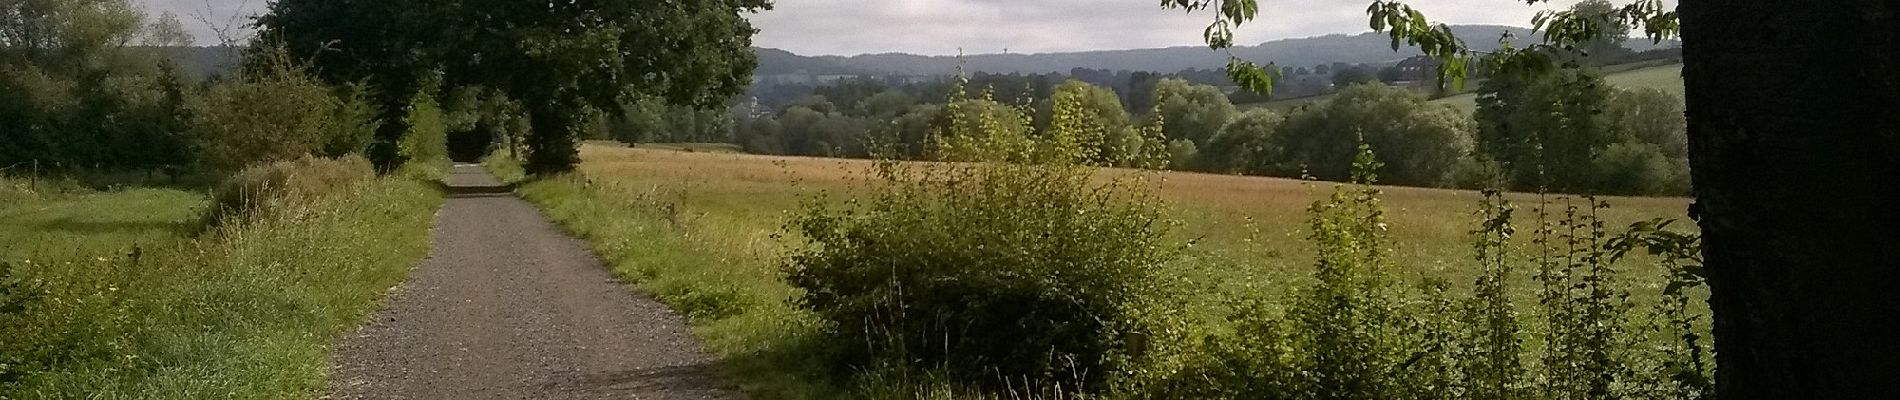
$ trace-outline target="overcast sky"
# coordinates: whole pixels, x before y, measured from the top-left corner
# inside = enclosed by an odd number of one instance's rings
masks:
[[[894,52],[935,55],[954,54],[960,49],[971,54],[1008,52],[1026,53],[1200,45],[1200,33],[1213,17],[1205,11],[1192,14],[1158,8],[1158,0],[777,0],[773,9],[749,17],[761,31],[753,40],[757,46],[785,49],[802,55],[847,55]],[[1369,30],[1365,9],[1371,0],[1260,0],[1262,19],[1240,29],[1235,40],[1243,44],[1337,33],[1357,33]],[[1437,20],[1454,24],[1501,24],[1525,26],[1534,13],[1547,7],[1567,7],[1578,0],[1552,0],[1551,5],[1525,6],[1523,0],[1408,0],[1409,4]],[[262,11],[268,0],[139,0],[154,17],[165,10],[178,14],[201,44],[216,43],[216,36],[202,18],[224,26],[232,15],[251,15]]]

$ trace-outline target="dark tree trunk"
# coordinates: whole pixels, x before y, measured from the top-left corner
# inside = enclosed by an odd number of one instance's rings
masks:
[[[1683,0],[1679,8],[1683,33],[1691,161],[1712,297],[1719,394],[1722,399],[1900,399],[1900,276],[1900,67],[1900,2],[1889,0],[1830,0],[1795,2],[1764,0]]]
[[[528,173],[539,175],[551,174],[571,171],[579,161],[576,132],[579,121],[578,115],[580,107],[574,102],[550,101],[537,101],[529,100],[527,108],[529,114],[531,130],[527,142],[528,148],[525,169]]]

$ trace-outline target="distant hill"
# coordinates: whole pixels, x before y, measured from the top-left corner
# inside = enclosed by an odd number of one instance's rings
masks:
[[[1068,72],[1074,68],[1163,72],[1170,73],[1188,69],[1218,69],[1226,64],[1225,54],[1197,46],[1030,54],[984,54],[963,56],[967,70],[997,73],[1027,73]],[[1402,46],[1398,51],[1391,50],[1389,37],[1381,33],[1368,32],[1354,35],[1339,34],[1304,38],[1275,40],[1254,46],[1240,46],[1233,49],[1235,55],[1258,62],[1270,61],[1289,68],[1336,63],[1389,63],[1420,54],[1416,49]],[[755,48],[759,63],[757,75],[897,75],[920,76],[954,74],[958,62],[955,56],[928,56],[894,53],[848,56],[801,56],[781,49]],[[234,67],[237,51],[219,47],[169,47],[149,49],[177,63],[188,76],[200,79],[229,71]],[[1478,51],[1496,50],[1496,39],[1507,32],[1526,42],[1532,37],[1529,28],[1488,25],[1452,26],[1452,31]],[[1659,47],[1642,40],[1632,40],[1625,46],[1638,51]]]
[[[1215,69],[1226,65],[1226,55],[1200,46],[1030,54],[984,54],[963,56],[967,70],[997,73],[1029,73],[1068,72],[1074,68],[1143,71],[1174,72],[1192,68]],[[1351,63],[1389,63],[1420,54],[1416,49],[1403,46],[1397,51],[1392,50],[1389,36],[1382,33],[1367,32],[1355,35],[1338,34],[1305,38],[1274,40],[1255,46],[1240,46],[1233,49],[1234,55],[1258,62],[1273,62],[1283,67],[1307,67],[1338,62]],[[803,74],[816,75],[940,75],[954,73],[957,63],[955,56],[929,56],[895,53],[849,56],[799,56],[782,50],[761,48],[759,75]],[[1528,28],[1488,25],[1452,26],[1452,31],[1476,50],[1487,51],[1497,49],[1497,38],[1506,33],[1512,34],[1520,42],[1531,40],[1531,32]],[[1656,47],[1645,41],[1633,40],[1625,46],[1638,51]]]

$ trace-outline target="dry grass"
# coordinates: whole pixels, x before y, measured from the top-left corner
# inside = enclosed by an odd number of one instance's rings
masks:
[[[707,246],[732,248],[732,257],[756,258],[751,263],[771,268],[784,247],[799,244],[775,237],[789,213],[797,211],[801,202],[822,198],[831,201],[860,194],[870,186],[870,160],[704,153],[589,145],[583,148],[582,175],[591,182],[647,192],[667,192],[699,228],[720,241]],[[1269,290],[1308,277],[1313,259],[1306,237],[1307,207],[1328,195],[1335,184],[1275,178],[1176,172],[1105,170],[1102,179],[1135,177],[1143,180],[1167,204],[1172,216],[1183,223],[1176,232],[1181,240],[1195,243],[1185,260],[1175,266],[1184,286],[1205,290],[1205,295],[1190,296],[1206,303],[1189,307],[1209,309],[1211,319],[1223,300],[1243,292]],[[1401,275],[1410,278],[1445,278],[1464,288],[1477,276],[1467,260],[1471,257],[1468,232],[1475,227],[1480,193],[1474,191],[1403,187],[1381,187]],[[1688,198],[1603,197],[1612,207],[1601,215],[1614,231],[1632,222],[1654,218],[1685,218]],[[1556,215],[1567,205],[1584,205],[1582,201],[1564,196],[1516,193],[1507,197],[1520,207],[1520,239],[1525,241],[1535,222],[1535,205],[1548,202]],[[1636,277],[1661,277],[1660,272],[1639,265]],[[1654,294],[1639,287],[1639,297]],[[1519,287],[1530,290],[1528,276]]]
[[[579,174],[530,182],[521,190],[560,223],[590,242],[622,275],[689,313],[706,308],[705,299],[736,304],[732,313],[694,319],[697,333],[746,389],[761,398],[835,398],[857,386],[878,387],[878,382],[830,382],[814,362],[812,317],[791,304],[795,291],[782,280],[781,264],[788,248],[804,244],[782,226],[807,201],[837,201],[865,193],[872,188],[871,161],[739,154],[586,145]],[[1312,246],[1305,240],[1306,207],[1328,195],[1335,184],[1284,179],[1187,173],[1108,170],[1099,179],[1138,179],[1164,202],[1172,217],[1180,221],[1176,239],[1195,242],[1185,258],[1168,266],[1174,285],[1186,290],[1175,305],[1201,329],[1224,330],[1231,300],[1264,294],[1274,296],[1309,276]],[[1399,187],[1382,187],[1401,273],[1407,278],[1441,277],[1467,288],[1475,274],[1467,232],[1475,226],[1479,192]],[[1683,216],[1686,198],[1603,198],[1615,206],[1603,216],[1614,227],[1641,219]],[[1509,197],[1523,207],[1520,232],[1529,232],[1538,195],[1514,194]],[[1515,290],[1527,301],[1533,284],[1525,276]],[[1652,296],[1657,289],[1638,287],[1638,297]],[[1648,278],[1654,275],[1640,269],[1634,276]]]
[[[686,198],[688,206],[716,224],[732,223],[754,230],[751,235],[765,237],[778,230],[782,214],[796,209],[800,200],[822,193],[838,197],[864,190],[871,161],[824,158],[718,154],[596,146],[583,148],[583,174],[590,180],[655,188],[674,188]],[[1332,183],[1273,178],[1174,172],[1107,170],[1104,177],[1142,176],[1184,223],[1180,233],[1203,244],[1202,248],[1213,253],[1247,252],[1293,269],[1305,265],[1303,230],[1307,219],[1305,208],[1330,193]],[[1474,191],[1400,187],[1382,187],[1400,257],[1416,270],[1427,271],[1462,262],[1468,254],[1466,233],[1473,227],[1480,194]],[[1613,207],[1604,215],[1614,228],[1648,218],[1684,218],[1689,200],[1679,198],[1604,197]],[[1532,217],[1529,208],[1541,202],[1537,194],[1512,194],[1508,198],[1526,209],[1521,216]],[[1544,198],[1561,208],[1564,196],[1550,195]]]

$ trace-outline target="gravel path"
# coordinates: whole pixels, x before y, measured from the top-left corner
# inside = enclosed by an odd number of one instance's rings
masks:
[[[682,318],[666,306],[631,290],[612,276],[581,242],[564,234],[531,205],[517,198],[479,166],[456,166],[447,183],[453,193],[436,216],[434,244],[429,256],[369,324],[342,340],[335,349],[331,399],[737,399],[736,390],[721,382]]]

